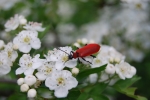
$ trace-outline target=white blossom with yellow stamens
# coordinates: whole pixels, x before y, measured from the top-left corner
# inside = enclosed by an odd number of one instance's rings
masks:
[[[76,87],[78,83],[78,81],[72,76],[71,72],[70,72],[66,70],[61,70],[63,71],[57,71],[59,72],[52,73],[52,75],[46,79],[45,84],[50,90],[54,90],[54,95],[58,98],[66,97],[67,96],[69,91],[67,90],[69,90]]]
[[[30,31],[24,30],[20,32],[13,40],[14,45],[18,46],[19,51],[24,52],[22,53],[26,53],[30,52],[31,48],[38,49],[41,47],[41,42],[39,38],[38,37],[38,33],[35,31]]]
[[[42,81],[44,80],[54,72],[56,71],[55,64],[55,62],[49,62],[45,60],[45,61],[42,66],[37,69],[39,71],[35,74],[38,79]]]
[[[29,54],[25,54],[20,58],[19,63],[20,67],[16,70],[16,74],[20,74],[24,73],[25,75],[29,75],[33,74],[34,70],[38,68],[43,64],[43,60],[38,57],[41,55],[37,54],[33,59]]]

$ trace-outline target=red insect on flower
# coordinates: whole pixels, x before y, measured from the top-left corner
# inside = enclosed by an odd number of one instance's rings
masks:
[[[68,58],[71,59],[75,58],[74,59],[81,57],[79,58],[81,58],[85,61],[86,61],[83,57],[91,56],[94,57],[93,54],[97,53],[100,49],[100,45],[95,43],[91,44],[88,44],[85,46],[76,50],[75,52],[71,51],[69,55],[67,52],[68,56]],[[60,49],[58,50],[60,50],[66,53],[65,51],[64,51]],[[87,61],[87,62],[91,63],[88,61]]]

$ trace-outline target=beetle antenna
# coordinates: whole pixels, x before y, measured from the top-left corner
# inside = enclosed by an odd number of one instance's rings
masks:
[[[56,48],[59,50],[67,54],[68,54],[69,57],[69,54],[65,51],[64,51],[59,48]]]

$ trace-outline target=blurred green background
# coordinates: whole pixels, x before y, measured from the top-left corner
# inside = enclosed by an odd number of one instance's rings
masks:
[[[120,52],[126,56],[126,60],[132,65],[136,67],[137,71],[137,75],[141,77],[139,81],[132,86],[138,87],[136,94],[144,96],[150,99],[149,83],[150,71],[150,19],[149,15],[150,10],[149,1],[147,0],[0,0],[0,39],[4,40],[6,43],[13,40],[13,35],[4,31],[5,30],[4,25],[8,19],[16,14],[23,15],[29,21],[39,22],[43,24],[43,27],[48,27],[47,35],[42,38],[42,44],[43,48],[51,48],[55,47],[68,45],[74,43],[77,39],[81,39],[85,38],[89,41],[94,41],[97,43],[109,45],[114,47]],[[13,67],[12,70],[7,76],[0,77],[0,100],[26,100],[26,94],[20,92],[19,87],[16,83],[15,69]],[[134,100],[126,96],[118,93],[112,90],[112,94],[114,94],[109,96],[114,100]]]

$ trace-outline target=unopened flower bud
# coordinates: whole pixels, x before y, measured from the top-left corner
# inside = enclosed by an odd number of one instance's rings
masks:
[[[121,59],[117,57],[116,56],[115,61],[116,63],[120,63]]]
[[[35,97],[37,93],[35,89],[30,89],[27,94],[29,98],[34,98]]]
[[[115,62],[114,61],[114,60],[111,56],[109,59],[110,64],[111,63]]]
[[[114,74],[115,72],[115,68],[113,64],[108,64],[106,67],[105,72],[108,74]]]
[[[24,78],[19,78],[17,81],[18,86],[19,85],[22,85],[24,82]]]
[[[79,48],[80,46],[80,44],[76,42],[77,43],[72,44],[75,46]]]
[[[23,17],[25,16],[19,16],[19,21],[21,25],[25,25],[27,22],[27,20]]]
[[[77,75],[79,73],[79,69],[77,68],[73,68],[72,71],[73,74]]]
[[[21,92],[25,92],[28,91],[29,87],[27,84],[22,84],[20,88]]]
[[[81,40],[83,44],[87,44],[88,42],[88,40],[84,38]]]
[[[3,48],[5,44],[3,40],[0,40],[0,49],[2,49]]]
[[[95,43],[95,41],[94,40],[90,40],[89,43]]]
[[[81,39],[79,39],[78,38],[77,43],[81,44],[79,43],[82,43]]]
[[[36,83],[36,77],[32,75],[27,75],[24,79],[25,83],[29,85],[30,86],[31,86]]]
[[[14,50],[18,50],[18,45],[14,44],[13,47]]]
[[[131,67],[130,73],[133,75],[137,74],[136,73],[136,71],[135,67]]]

